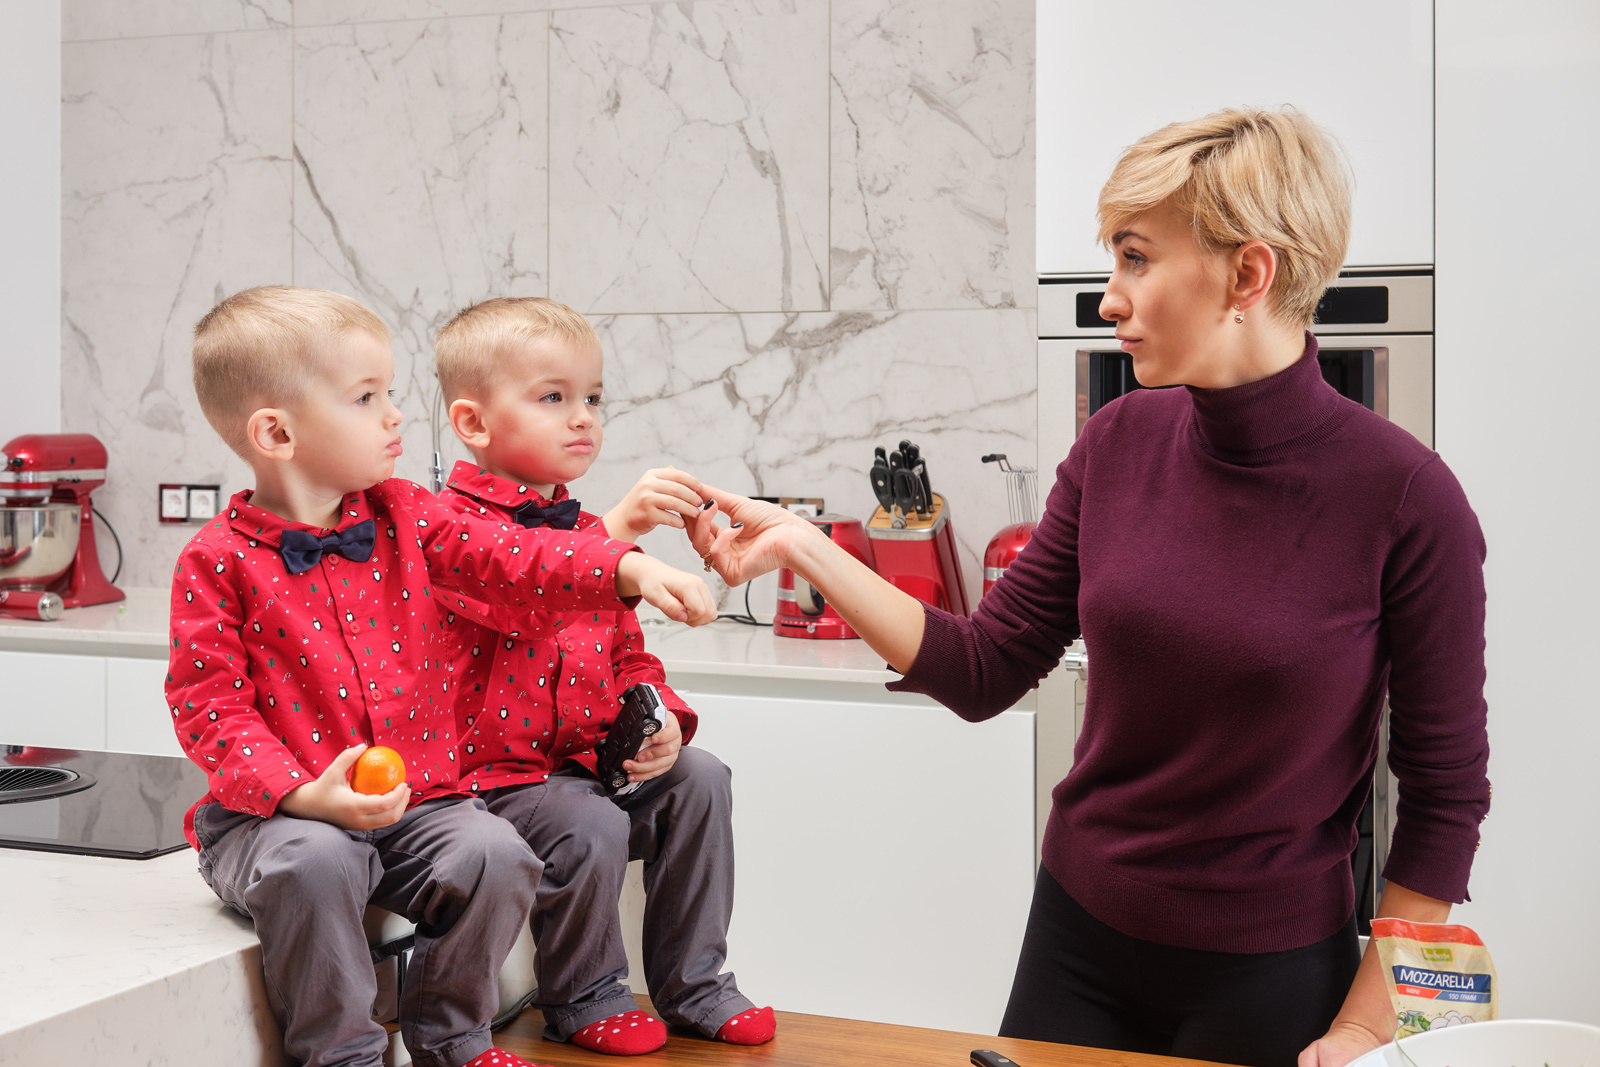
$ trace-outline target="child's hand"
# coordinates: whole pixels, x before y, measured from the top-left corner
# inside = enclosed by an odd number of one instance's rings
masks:
[[[278,810],[287,815],[326,822],[347,830],[362,831],[382,828],[398,822],[406,809],[411,792],[410,786],[405,782],[383,795],[358,794],[349,784],[349,774],[355,762],[368,746],[362,743],[341,752],[318,778],[289,792],[279,801]]]
[[[616,590],[619,597],[640,596],[671,618],[698,626],[715,620],[717,613],[714,600],[704,581],[698,577],[676,569],[639,551],[630,551],[619,561],[616,572]]]
[[[685,472],[670,468],[650,469],[617,505],[606,514],[602,521],[608,535],[614,538],[632,542],[660,524],[684,530],[699,511],[704,499],[700,494],[700,482]]]
[[[681,728],[675,713],[664,709],[666,725],[654,735],[646,738],[635,758],[624,762],[623,767],[628,773],[628,781],[633,782],[642,782],[659,776],[671,768],[676,761],[682,742]]]

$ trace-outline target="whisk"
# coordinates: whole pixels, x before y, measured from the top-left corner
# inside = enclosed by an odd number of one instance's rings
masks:
[[[1010,463],[1005,454],[989,454],[982,457],[982,463],[996,463],[1005,476],[1009,516],[1012,523],[1027,523],[1036,521],[1037,489],[1037,468],[1021,466]]]

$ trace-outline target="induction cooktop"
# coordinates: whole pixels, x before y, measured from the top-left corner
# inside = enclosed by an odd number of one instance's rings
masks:
[[[0,847],[142,860],[188,847],[183,835],[183,814],[209,789],[205,774],[188,759],[177,757],[0,745]]]

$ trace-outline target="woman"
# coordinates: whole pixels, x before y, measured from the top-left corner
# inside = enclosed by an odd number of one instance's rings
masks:
[[[1298,112],[1229,111],[1157,131],[1124,153],[1099,199],[1100,236],[1117,258],[1100,313],[1113,322],[1141,385],[1187,387],[1134,392],[1092,416],[1062,466],[1033,540],[969,621],[905,596],[789,513],[717,490],[707,492],[741,528],[717,531],[706,512],[695,542],[731,584],[783,565],[809,579],[904,679],[890,688],[928,694],[974,721],[1008,708],[1056,664],[1065,646],[1082,634],[1091,660],[1089,699],[1071,773],[1055,788],[1036,891],[1002,1035],[1253,1064],[1335,1067],[1390,1038],[1395,1024],[1376,956],[1358,959],[1350,855],[1373,772],[1383,696],[1392,702],[1391,757],[1402,798],[1378,914],[1438,923],[1463,897],[1488,793],[1484,699],[1482,534],[1460,487],[1439,457],[1408,434],[1325,385],[1308,325],[1346,250],[1350,201],[1342,167],[1324,136]]]

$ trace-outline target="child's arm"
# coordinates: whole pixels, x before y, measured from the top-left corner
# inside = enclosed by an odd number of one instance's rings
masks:
[[[703,502],[698,479],[684,472],[669,467],[647,471],[625,497],[603,517],[602,524],[610,537],[632,542],[661,524],[684,530],[699,511]]]
[[[458,513],[412,483],[393,478],[368,491],[388,506],[395,524],[378,536],[414,536],[424,553],[430,577],[439,584],[491,605],[546,611],[593,609],[616,610],[632,606],[618,602],[640,596],[676,619],[698,625],[715,619],[715,605],[703,580],[642,555],[635,545],[581,532],[544,528],[522,529]],[[410,522],[407,531],[397,527]]]
[[[178,739],[187,756],[207,772],[211,794],[230,810],[265,817],[273,815],[284,796],[313,778],[267,726],[256,707],[257,692],[248,672],[248,655],[239,632],[245,621],[226,566],[211,550],[192,543],[181,553],[172,588],[170,632],[171,646],[166,692]]]
[[[403,782],[387,793],[379,795],[358,794],[350,785],[349,775],[356,761],[369,746],[362,744],[346,749],[330,763],[321,775],[284,796],[278,810],[294,817],[323,821],[347,830],[362,831],[382,828],[399,821],[407,807],[411,793],[410,785]]]

